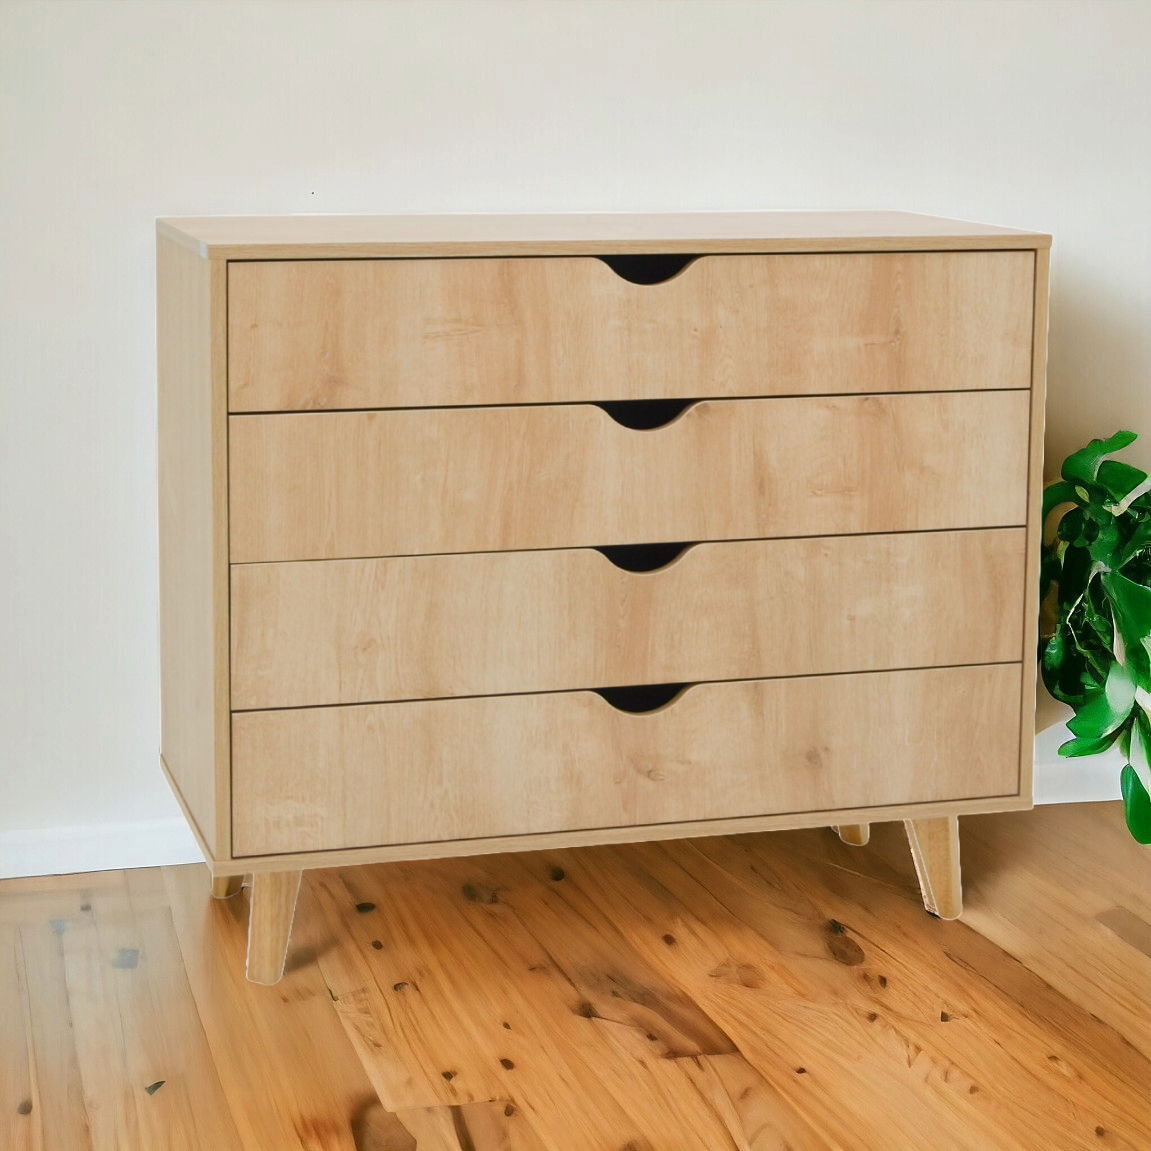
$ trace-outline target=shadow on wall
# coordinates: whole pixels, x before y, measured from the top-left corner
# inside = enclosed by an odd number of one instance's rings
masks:
[[[1059,257],[1056,236],[1050,314],[1045,476],[1055,477],[1064,458],[1094,438],[1104,438],[1121,428],[1130,428],[1142,437],[1123,455],[1126,461],[1151,471],[1151,375],[1148,371],[1148,334],[1133,323],[1132,300],[1122,292],[1118,281],[1097,277],[1102,264]]]

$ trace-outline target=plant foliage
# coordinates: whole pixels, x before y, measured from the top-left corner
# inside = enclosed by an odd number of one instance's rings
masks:
[[[1085,756],[1103,752],[1117,744],[1126,758],[1120,781],[1128,827],[1139,843],[1151,843],[1151,526],[1151,480],[1145,472],[1109,457],[1138,438],[1132,431],[1119,431],[1106,440],[1095,440],[1065,459],[1060,479],[1044,491],[1043,522],[1063,506],[1053,537],[1046,533],[1041,562],[1041,602],[1054,621],[1041,642],[1040,658],[1043,681],[1052,695],[1070,705],[1076,713],[1067,725],[1074,737],[1059,748],[1061,756]]]

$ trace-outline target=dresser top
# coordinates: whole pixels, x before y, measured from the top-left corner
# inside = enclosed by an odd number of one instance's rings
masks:
[[[741,212],[521,214],[302,215],[275,217],[252,216],[158,219],[157,233],[190,247],[206,258],[235,259],[616,254],[649,252],[682,253],[805,252],[1047,248],[1049,235],[907,212],[818,210],[814,211],[769,210]]]

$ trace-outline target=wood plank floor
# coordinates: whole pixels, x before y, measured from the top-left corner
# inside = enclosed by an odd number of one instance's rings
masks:
[[[1151,853],[1128,840],[1117,805],[1100,803],[962,820],[967,909],[962,922],[942,923],[923,914],[900,825],[874,827],[870,847],[847,848],[828,831],[806,831],[342,869],[306,874],[287,976],[273,988],[242,979],[247,895],[213,903],[202,866],[9,881],[0,884],[0,1145],[3,1151],[929,1151],[1073,1151],[1080,1148],[1151,1149]]]

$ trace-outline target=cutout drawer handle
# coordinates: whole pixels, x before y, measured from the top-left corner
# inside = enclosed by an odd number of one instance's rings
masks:
[[[671,564],[690,548],[695,546],[694,542],[677,542],[673,543],[656,543],[632,545],[611,545],[594,548],[614,565],[622,570],[633,572],[653,572]]]
[[[692,399],[660,399],[656,400],[605,401],[595,404],[616,422],[622,426],[635,430],[649,430],[665,427],[699,401]]]
[[[677,276],[699,257],[694,254],[671,254],[653,253],[649,254],[627,254],[602,256],[598,257],[619,276],[628,282],[639,285],[650,285],[664,283]]]
[[[686,683],[672,683],[600,688],[592,689],[615,709],[633,714],[641,714],[653,712],[670,705],[692,684]]]

